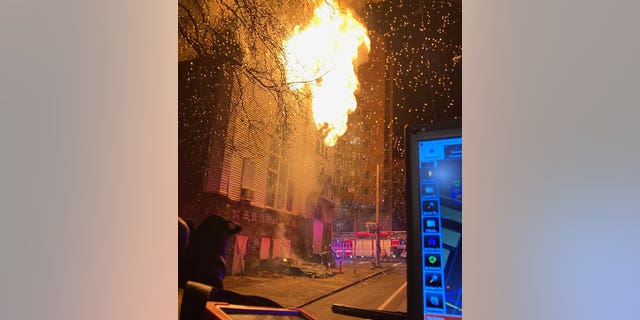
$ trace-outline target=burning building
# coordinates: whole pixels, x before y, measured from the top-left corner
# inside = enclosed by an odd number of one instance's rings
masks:
[[[179,5],[179,196],[179,215],[196,226],[210,214],[220,215],[239,223],[243,227],[229,250],[230,273],[242,273],[255,266],[259,260],[277,257],[303,256],[328,250],[337,211],[337,199],[334,192],[335,152],[333,145],[347,131],[347,117],[357,107],[354,92],[359,84],[354,70],[359,56],[367,53],[369,44],[365,28],[346,10],[331,1],[304,1],[297,3],[258,3],[256,8],[241,7],[224,1],[180,0]]]

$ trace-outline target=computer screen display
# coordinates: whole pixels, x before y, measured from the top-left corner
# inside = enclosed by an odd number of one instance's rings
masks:
[[[408,310],[410,319],[456,319],[462,316],[462,158],[462,140],[460,122],[435,125],[419,125],[409,126],[406,131],[407,147],[407,212],[409,248],[408,265],[409,290],[410,294]]]

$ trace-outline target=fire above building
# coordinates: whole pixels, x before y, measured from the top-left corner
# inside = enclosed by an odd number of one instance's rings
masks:
[[[341,7],[332,0],[323,1],[314,11],[314,16],[306,27],[296,26],[292,32],[283,43],[284,53],[282,60],[285,66],[287,82],[292,90],[303,93],[309,93],[311,97],[314,121],[324,137],[325,145],[334,146],[338,138],[346,132],[347,128],[348,115],[356,109],[357,103],[354,93],[358,89],[359,83],[355,71],[356,66],[364,61],[370,49],[370,41],[365,26],[355,18],[351,10]]]

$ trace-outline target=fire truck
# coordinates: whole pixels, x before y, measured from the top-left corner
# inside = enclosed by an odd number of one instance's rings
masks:
[[[332,248],[337,258],[342,257],[353,257],[354,255],[358,257],[375,257],[376,239],[375,232],[357,232],[354,236],[354,232],[335,234],[332,244]],[[406,257],[406,232],[401,232],[380,231],[380,238],[381,258],[400,259]]]

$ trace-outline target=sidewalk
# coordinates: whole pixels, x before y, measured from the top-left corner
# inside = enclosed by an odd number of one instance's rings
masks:
[[[322,296],[326,295],[367,278],[383,273],[387,268],[397,262],[389,262],[381,263],[381,268],[373,268],[370,260],[357,260],[355,264],[355,275],[354,272],[354,264],[350,261],[342,263],[342,272],[327,278],[319,278],[297,277],[280,275],[276,275],[269,277],[245,276],[227,276],[224,281],[224,288],[228,290],[247,295],[256,295],[268,298],[286,307],[296,307]],[[332,271],[339,272],[337,268]]]

